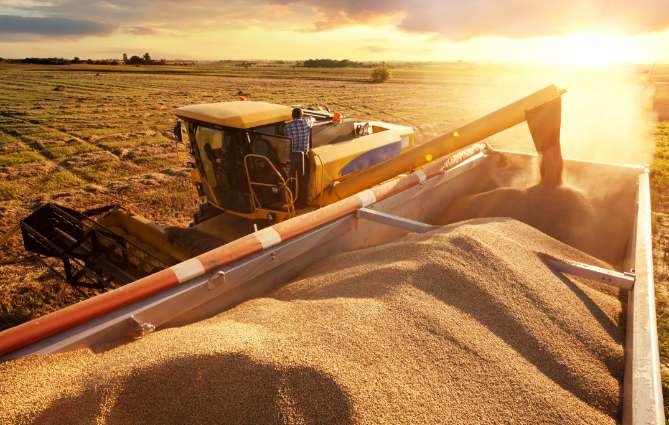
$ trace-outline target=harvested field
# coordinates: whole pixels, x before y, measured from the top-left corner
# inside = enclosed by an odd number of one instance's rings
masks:
[[[44,357],[29,357],[0,364],[0,422],[73,423],[336,423],[442,423],[615,424],[620,412],[620,387],[622,376],[624,327],[619,292],[599,285],[554,274],[537,256],[538,251],[560,258],[605,264],[512,219],[481,219],[444,227],[428,234],[409,236],[382,246],[336,256],[311,267],[302,277],[264,298],[251,300],[211,319],[180,328],[159,331],[137,341],[99,353],[86,350]]]

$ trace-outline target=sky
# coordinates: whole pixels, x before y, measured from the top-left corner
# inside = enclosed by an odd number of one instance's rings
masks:
[[[227,59],[267,59],[300,60],[312,58],[401,61],[455,61],[584,64],[601,65],[613,63],[669,63],[669,0],[386,0],[154,0],[0,0],[0,58],[45,57],[120,58],[123,53],[141,55],[148,50],[153,58],[214,60]]]

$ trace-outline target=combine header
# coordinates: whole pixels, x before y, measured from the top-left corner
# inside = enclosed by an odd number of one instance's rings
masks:
[[[113,281],[124,284],[165,268],[166,264],[138,246],[95,222],[93,218],[118,208],[113,206],[87,211],[82,213],[54,204],[45,204],[20,222],[20,226],[25,248],[29,251],[45,257],[56,257],[63,261],[63,279],[71,284],[78,286],[104,288]]]

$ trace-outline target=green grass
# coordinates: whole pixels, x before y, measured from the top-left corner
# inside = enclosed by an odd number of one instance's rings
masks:
[[[49,157],[57,160],[66,159],[75,155],[94,151],[98,151],[101,149],[94,145],[83,143],[77,141],[73,141],[66,144],[62,144],[54,146],[46,146],[44,149]]]
[[[110,150],[121,149],[125,149],[132,148],[138,145],[138,143],[136,140],[118,139],[111,138],[109,139],[105,139],[95,143],[105,149]]]
[[[14,143],[18,140],[16,138],[12,136],[0,131],[0,144],[13,143]],[[0,127],[1,127],[6,123],[1,122],[0,123]]]
[[[52,172],[42,178],[34,190],[40,193],[46,193],[64,190],[82,186],[83,184],[82,180],[80,179],[72,173],[66,170],[60,169],[60,170]]]
[[[41,155],[34,151],[28,150],[24,150],[15,152],[0,154],[0,166],[12,166],[24,164],[32,162],[44,161]]]
[[[25,186],[16,183],[16,182],[4,180],[0,180],[0,201],[8,201],[19,198],[24,194],[26,189]]]
[[[90,181],[99,184],[103,184],[106,182],[138,173],[138,168],[132,163],[125,161],[101,161],[97,162],[91,162],[84,166],[77,166],[72,168],[73,171]]]

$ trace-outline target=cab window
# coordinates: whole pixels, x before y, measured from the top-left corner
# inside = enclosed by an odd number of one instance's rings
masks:
[[[221,130],[202,126],[198,126],[195,133],[196,146],[200,160],[202,171],[211,189],[216,189],[218,185],[218,181],[215,170],[218,168],[221,158],[224,154],[225,147],[223,142],[225,133]],[[212,194],[216,199],[216,195],[212,193]]]
[[[254,132],[266,135],[275,136],[283,136],[283,129],[284,123],[280,121],[279,123],[275,123],[259,127],[253,129]]]

